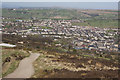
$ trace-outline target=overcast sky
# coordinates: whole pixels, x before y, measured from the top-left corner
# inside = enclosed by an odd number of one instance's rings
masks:
[[[7,8],[12,8],[27,7],[54,7],[69,8],[84,9],[118,9],[118,3],[116,2],[3,2],[2,5],[4,9],[4,7]]]
[[[0,0],[3,2],[116,2],[120,1],[120,0]]]

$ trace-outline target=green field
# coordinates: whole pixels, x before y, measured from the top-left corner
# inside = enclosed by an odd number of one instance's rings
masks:
[[[39,20],[40,19],[52,19],[59,20],[64,19],[71,20],[76,19],[86,21],[82,23],[72,23],[72,25],[87,26],[102,27],[106,27],[117,28],[118,26],[118,20],[117,22],[118,16],[118,12],[113,10],[114,11],[110,10],[92,10],[94,11],[90,10],[84,10],[68,9],[31,9],[27,10],[21,9],[14,10],[10,9],[4,9],[6,8],[2,9],[2,16],[5,17],[9,17],[12,19],[5,19],[2,21],[16,21],[16,19],[15,18],[23,20],[35,19],[34,18]],[[47,27],[43,27],[41,28],[45,28]],[[10,26],[5,26],[8,27]]]
[[[99,20],[95,19],[97,20],[94,19],[92,20],[86,20],[86,22],[78,23],[72,23],[72,25],[83,26],[91,26],[104,28],[106,27],[109,28],[107,27],[112,28],[118,28],[118,20],[110,20],[112,19],[106,20]]]
[[[10,17],[17,18],[30,19],[32,17],[37,17],[38,19],[45,18],[52,18],[58,16],[60,16],[63,20],[64,18],[67,19],[94,19],[92,18],[99,19],[105,18],[110,19],[117,18],[118,16],[117,17],[117,12],[115,13],[110,12],[112,11],[106,11],[102,12],[104,11],[98,11],[103,13],[101,15],[101,13],[99,14],[96,9],[96,13],[94,10],[95,13],[90,13],[89,11],[85,13],[81,12],[86,10],[67,9],[33,9],[25,10],[19,9],[15,10],[7,9],[2,9],[3,17]],[[110,13],[105,13],[105,12],[109,12]]]

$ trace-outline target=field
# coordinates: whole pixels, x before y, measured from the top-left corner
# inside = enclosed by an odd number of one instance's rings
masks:
[[[57,19],[55,20],[63,19],[72,20],[76,19],[84,21],[85,22],[79,23],[72,23],[73,25],[86,26],[101,27],[103,28],[104,27],[117,28],[118,26],[118,12],[114,10],[84,10],[68,9],[19,9],[15,10],[11,9],[3,9],[2,13],[3,11],[3,14],[4,12],[3,17],[7,17],[14,18],[9,20],[14,21],[16,21],[18,19],[24,20],[35,19]],[[4,19],[6,20],[2,20],[5,21],[10,19]]]
[[[86,20],[85,22],[79,23],[72,23],[72,25],[73,25],[77,26],[75,25],[80,26],[91,26],[103,28],[118,28],[118,22],[119,21],[110,19],[108,20],[98,20],[100,19],[96,20],[98,19],[94,19],[92,20]]]
[[[112,11],[107,10],[109,11],[105,10],[84,10],[68,9],[25,9],[27,10],[23,9],[14,10],[12,9],[3,9],[3,17],[9,17],[13,18],[12,17],[16,18],[29,19],[33,17],[35,17],[39,19],[43,18],[47,18],[51,19],[49,18],[54,18],[58,16],[59,17],[63,18],[64,20],[64,16],[66,19],[104,19],[102,18],[107,19],[117,19],[118,17],[118,12],[113,10],[114,11],[110,10]]]

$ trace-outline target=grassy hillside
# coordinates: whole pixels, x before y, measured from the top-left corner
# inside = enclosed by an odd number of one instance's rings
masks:
[[[13,19],[9,19],[10,21],[14,21],[17,20],[13,18],[22,19],[24,20],[25,19],[34,19],[32,18],[41,19],[58,19],[56,20],[61,19],[78,19],[86,21],[87,22],[79,23],[72,23],[73,25],[88,26],[104,27],[108,27],[117,28],[118,26],[118,21],[116,20],[118,17],[118,13],[117,11],[107,10],[84,10],[68,9],[26,9],[28,10],[24,9],[19,9],[15,10],[11,9],[3,9],[3,12],[2,10],[3,17],[9,17]],[[8,19],[4,19],[6,20],[8,21]]]
[[[2,51],[2,62],[3,60],[2,67],[2,76],[4,77],[10,73],[12,73],[18,66],[20,61],[24,58],[29,56],[30,54],[27,52],[22,50],[16,49],[11,49],[3,48]]]
[[[28,19],[32,17],[43,18],[52,18],[57,16],[67,19],[65,18],[70,19],[84,19],[95,18],[97,19],[106,18],[110,19],[117,18],[117,12],[114,12],[114,13],[110,11],[99,11],[98,13],[98,10],[94,11],[96,10],[92,11],[81,10],[69,9],[31,9],[27,10],[19,9],[15,10],[9,9],[3,9],[2,14],[3,12],[3,17],[7,17],[20,18],[28,18]]]
[[[118,22],[119,21],[110,19],[108,20],[100,20],[94,19],[92,20],[86,20],[85,22],[79,23],[72,23],[72,25],[83,26],[91,26],[104,28],[106,27],[109,28],[107,27],[112,28],[118,28]]]

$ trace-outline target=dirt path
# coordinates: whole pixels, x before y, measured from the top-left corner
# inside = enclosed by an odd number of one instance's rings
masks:
[[[28,57],[22,60],[19,65],[17,69],[12,73],[7,75],[5,78],[30,78],[34,73],[34,68],[32,64],[40,55],[40,54],[35,53],[31,53],[30,57]]]

